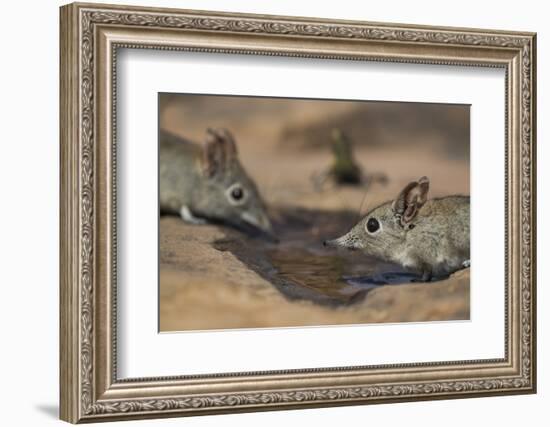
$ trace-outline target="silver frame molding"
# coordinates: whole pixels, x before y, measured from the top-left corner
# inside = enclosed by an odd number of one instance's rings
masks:
[[[536,259],[535,80],[536,36],[532,33],[361,22],[89,4],[73,4],[61,7],[60,68],[61,203],[60,234],[60,348],[61,418],[72,423],[113,420],[375,403],[529,393],[536,391]],[[173,50],[306,57],[329,59],[498,67],[506,70],[506,87],[502,89],[506,102],[506,162],[505,259],[505,355],[503,359],[259,372],[123,380],[117,379],[116,356],[116,61],[118,48]]]

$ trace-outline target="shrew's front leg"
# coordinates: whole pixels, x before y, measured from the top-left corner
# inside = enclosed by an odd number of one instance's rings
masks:
[[[206,220],[205,219],[194,216],[188,207],[189,206],[183,205],[185,206],[182,206],[179,212],[182,219],[184,221],[191,224],[206,224]]]
[[[432,272],[431,268],[422,268],[420,277],[419,278],[415,278],[410,281],[414,282],[430,282],[432,279]]]
[[[430,282],[432,279],[432,269],[428,267],[425,266],[422,272],[421,282]]]

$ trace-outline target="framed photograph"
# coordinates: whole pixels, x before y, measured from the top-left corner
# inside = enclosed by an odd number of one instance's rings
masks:
[[[420,26],[73,3],[61,8],[61,220],[60,347],[61,418],[72,423],[221,413],[529,393],[536,392],[536,262],[535,103],[536,39],[533,33]]]

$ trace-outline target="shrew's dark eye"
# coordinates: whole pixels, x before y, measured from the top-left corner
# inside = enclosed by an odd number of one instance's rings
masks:
[[[241,187],[236,187],[231,190],[231,196],[234,200],[238,201],[242,199],[244,194],[243,191]]]
[[[245,203],[247,198],[247,194],[246,194],[245,190],[240,183],[235,183],[225,190],[225,194],[230,204],[235,206],[239,206]]]
[[[373,233],[377,231],[380,227],[379,221],[375,218],[369,218],[366,225],[366,228],[369,233]]]

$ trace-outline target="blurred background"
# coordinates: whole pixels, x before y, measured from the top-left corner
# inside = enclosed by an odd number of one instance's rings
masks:
[[[469,155],[470,139],[469,106],[465,105],[388,102],[314,100],[200,95],[159,94],[160,127],[198,142],[204,141],[206,127],[226,127],[233,133],[236,139],[242,163],[257,182],[267,202],[333,209],[359,209],[363,196],[353,191],[337,191],[337,195],[325,191],[321,198],[317,192],[311,193],[311,177],[326,171],[334,161],[331,149],[331,131],[336,128],[341,129],[351,142],[354,155],[364,176],[385,174],[388,184],[383,191],[369,194],[363,209],[396,192],[408,182],[426,174],[431,180],[431,195],[469,194]]]

